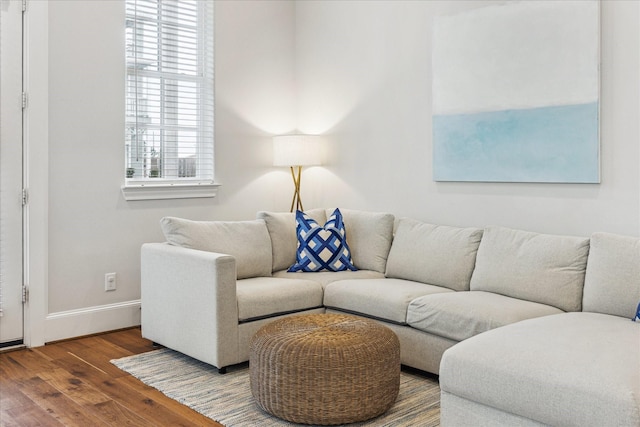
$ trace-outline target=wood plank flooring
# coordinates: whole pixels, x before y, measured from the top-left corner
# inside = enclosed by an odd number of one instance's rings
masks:
[[[25,426],[179,426],[222,426],[217,423],[180,404],[112,365],[109,360],[154,350],[151,342],[142,338],[139,327],[110,333],[50,344],[40,347],[0,353],[0,427]]]

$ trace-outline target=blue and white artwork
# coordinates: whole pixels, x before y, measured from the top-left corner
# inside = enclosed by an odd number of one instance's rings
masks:
[[[461,14],[437,17],[434,21],[433,57],[433,177],[437,181],[598,183],[600,179],[599,138],[599,0],[571,1],[534,1],[515,1],[471,10]]]

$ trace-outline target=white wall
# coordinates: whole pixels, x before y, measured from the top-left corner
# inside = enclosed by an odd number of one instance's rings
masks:
[[[634,235],[640,234],[639,65],[638,2],[602,1],[602,185],[435,183],[431,178],[430,34],[433,16],[485,5],[478,1],[338,1],[218,1],[216,5],[216,180],[222,184],[216,199],[127,202],[122,198],[123,169],[124,71],[123,42],[124,9],[122,1],[52,1],[32,6],[42,15],[34,39],[48,61],[29,71],[28,83],[47,92],[30,94],[30,99],[44,99],[44,108],[38,101],[38,123],[30,122],[31,146],[41,151],[29,153],[33,169],[28,175],[39,191],[32,193],[32,283],[43,320],[32,314],[29,328],[36,333],[31,345],[139,323],[139,250],[142,243],[163,240],[158,223],[162,216],[179,216],[194,219],[253,219],[257,210],[287,210],[293,186],[287,171],[271,167],[271,135],[295,130],[326,134],[330,143],[328,165],[304,170],[303,191],[304,207],[335,206],[387,211],[438,223],[464,225],[496,224],[546,232],[585,235],[597,229]],[[118,290],[109,294],[103,291],[104,273],[118,272]]]
[[[162,216],[177,216],[195,219],[253,219],[258,209],[288,209],[289,193],[273,193],[273,188],[289,188],[290,178],[285,171],[278,171],[271,166],[271,134],[291,131],[295,126],[294,61],[294,4],[288,1],[268,2],[217,2],[216,7],[216,180],[222,184],[215,199],[192,199],[126,202],[119,188],[123,184],[124,150],[124,1],[49,1],[48,38],[49,127],[48,132],[48,284],[48,299],[44,340],[48,341],[138,324],[139,320],[140,277],[139,254],[142,242],[164,241],[158,222]],[[104,273],[117,272],[117,291],[104,292]]]
[[[606,0],[601,5],[602,50],[601,85],[601,149],[602,183],[597,185],[481,183],[437,183],[432,180],[431,105],[431,38],[433,17],[502,2],[477,1],[305,1],[296,3],[296,59],[299,102],[299,127],[306,132],[326,134],[331,143],[326,167],[307,172],[306,189],[313,194],[313,204],[387,211],[436,223],[466,226],[502,225],[543,232],[586,236],[597,230],[633,235],[640,235],[639,92],[639,2]]]

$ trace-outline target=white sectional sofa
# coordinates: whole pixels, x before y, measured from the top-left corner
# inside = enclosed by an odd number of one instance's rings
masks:
[[[250,337],[265,323],[286,315],[322,312],[344,312],[379,320],[392,329],[400,339],[402,364],[440,375],[442,394],[442,425],[574,425],[597,425],[589,416],[570,418],[577,410],[617,414],[616,425],[640,425],[640,324],[630,321],[640,297],[640,239],[596,232],[591,238],[541,234],[499,227],[463,228],[429,224],[384,213],[342,210],[352,259],[357,271],[290,273],[285,270],[296,261],[295,214],[260,212],[256,221],[199,222],[167,217],[161,223],[168,242],[144,244],[142,248],[142,336],[220,368],[247,361]],[[322,225],[331,211],[318,209],[306,212]]]
[[[544,425],[567,426],[640,426],[640,322],[633,322],[640,293],[640,239],[595,232],[591,239],[582,299],[581,311],[546,316],[515,323],[486,332],[464,341],[444,353],[440,370],[441,402],[441,426],[537,426]]]

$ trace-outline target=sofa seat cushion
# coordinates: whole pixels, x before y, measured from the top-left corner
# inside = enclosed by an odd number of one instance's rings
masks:
[[[239,322],[244,322],[274,316],[281,314],[305,310],[322,306],[323,290],[321,285],[315,281],[296,279],[287,279],[267,277],[240,280],[236,281],[236,290]]]
[[[440,368],[440,385],[442,390],[468,400],[550,425],[581,426],[640,426],[640,326],[627,318],[595,313],[567,313],[527,320],[490,331],[459,343],[444,353]]]
[[[311,280],[319,283],[324,287],[328,284],[337,281],[348,279],[374,279],[383,278],[384,274],[376,271],[366,270],[330,272],[326,271],[318,272],[289,272],[285,270],[281,270],[273,273],[273,277],[284,278],[289,278]]]
[[[477,252],[476,263],[470,282],[470,290],[493,292],[512,297],[554,306],[564,311],[581,311],[582,296],[589,245],[589,238],[543,234],[500,227],[486,227]]]
[[[400,324],[406,324],[407,307],[411,301],[420,296],[436,293],[453,293],[451,289],[406,280],[385,278],[383,279],[361,280],[346,280],[338,281],[328,284],[325,289],[324,304],[327,308],[331,308],[381,319]]]
[[[426,295],[413,300],[409,305],[407,313],[407,323],[411,326],[422,331],[454,340],[461,341],[483,332],[499,327],[527,319],[555,314],[563,313],[563,311],[551,306],[517,299],[497,294],[480,291],[470,291],[442,294]]]
[[[398,220],[398,227],[392,244],[387,263],[386,276],[389,277],[416,281],[444,287],[459,291],[469,290],[470,282],[476,259],[476,255],[483,233],[483,229],[473,228],[461,228],[429,224],[406,218]]]

